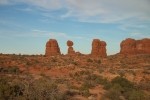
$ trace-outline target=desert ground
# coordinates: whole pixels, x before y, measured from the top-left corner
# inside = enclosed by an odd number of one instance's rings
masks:
[[[62,55],[47,57],[44,55],[32,55],[0,54],[0,99],[3,100],[150,100],[150,55],[146,54],[134,55],[126,56],[118,54],[105,57],[106,58],[96,57],[92,57],[89,55],[75,55],[77,56]]]

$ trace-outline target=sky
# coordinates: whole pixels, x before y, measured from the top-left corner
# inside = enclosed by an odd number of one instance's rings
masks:
[[[68,48],[66,44],[67,40],[71,40],[75,43],[73,46],[76,52],[80,52],[84,54],[90,54],[91,50],[92,39],[99,39],[107,43],[106,50],[107,48],[107,54],[110,55],[118,53],[120,50],[120,45],[121,41],[127,38],[141,39],[144,38],[150,38],[150,0],[0,0],[0,53],[4,53],[11,54],[13,53],[18,54],[45,54],[45,46],[46,42],[50,39],[57,39],[59,46],[61,50],[61,53],[66,54]]]

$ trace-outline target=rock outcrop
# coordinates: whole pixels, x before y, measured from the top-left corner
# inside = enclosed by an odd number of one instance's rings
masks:
[[[50,39],[46,44],[46,48],[45,55],[48,56],[53,56],[60,55],[61,54],[59,46],[57,40],[53,39]]]
[[[68,55],[75,55],[75,52],[72,46],[73,46],[73,42],[70,40],[67,41],[68,51]]]
[[[106,44],[107,46],[106,42],[102,41],[101,41],[98,39],[93,39],[92,45],[92,49],[91,54],[92,56],[99,57],[99,56],[102,57],[106,57],[107,56],[106,49]]]
[[[146,38],[141,40],[137,40],[129,38],[127,38],[127,39],[122,41],[120,45],[121,50],[120,48],[120,54],[128,55],[143,54],[150,54],[150,39]]]

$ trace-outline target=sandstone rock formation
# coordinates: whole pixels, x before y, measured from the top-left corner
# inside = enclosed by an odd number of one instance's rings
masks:
[[[106,42],[102,41],[101,41],[98,39],[93,39],[92,46],[92,48],[91,55],[97,57],[95,56],[106,57],[107,56],[106,49]]]
[[[127,39],[122,41],[120,45],[121,48],[120,53],[121,54],[128,55],[143,54],[150,54],[150,39],[146,38],[141,40],[137,40],[129,38],[127,38]]]
[[[121,49],[120,53],[123,54],[135,54],[136,52],[135,53],[136,47],[136,40],[129,38],[127,39],[122,41],[120,45]]]
[[[46,44],[46,48],[45,55],[48,56],[53,56],[60,55],[60,53],[61,55],[60,50],[57,40],[54,39],[50,39]]]
[[[73,42],[70,40],[67,41],[68,51],[68,55],[75,55],[75,52],[72,46],[73,46]]]

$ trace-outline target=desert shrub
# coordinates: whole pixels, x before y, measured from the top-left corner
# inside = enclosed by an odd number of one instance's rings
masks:
[[[79,64],[75,61],[72,61],[72,64],[76,66]]]
[[[146,100],[145,94],[141,91],[139,90],[134,90],[134,89],[131,91],[126,92],[124,96],[125,96],[126,99],[131,100]],[[147,100],[148,100],[148,99],[147,98]]]
[[[14,67],[0,67],[0,72],[5,73],[13,74],[17,74],[21,72],[20,71],[18,67],[16,66],[12,66]]]
[[[99,73],[105,72],[104,71],[104,69],[102,68],[98,68]]]
[[[11,94],[8,96],[14,100],[16,100],[14,99],[18,100],[20,99],[25,100],[24,92],[25,88],[24,84],[20,82],[14,83],[12,82],[10,85]]]
[[[105,83],[107,84],[102,84],[105,86],[103,87],[105,90],[109,90],[112,86],[113,85],[109,82]]]
[[[145,74],[149,74],[150,76],[150,70],[144,70],[143,73]]]
[[[125,98],[123,99],[132,100],[149,100],[147,99],[148,97],[148,96],[138,89],[137,89],[133,83],[122,77],[117,77],[113,79],[109,84],[105,85],[104,84],[104,89],[108,89],[108,92],[103,96],[110,99],[111,100],[121,100],[120,96],[121,97]]]
[[[14,67],[10,67],[8,71],[10,73],[18,74],[20,71],[18,67],[19,66],[12,66]]]
[[[121,93],[120,92],[114,89],[113,89],[109,90],[109,92],[105,95],[106,96],[101,98],[105,99],[103,98],[109,98],[111,100],[122,100],[120,99]]]
[[[37,80],[36,80],[32,82],[22,81],[19,79],[11,79],[4,77],[0,77],[0,100],[66,100],[67,97],[67,93],[66,92],[62,92],[58,89],[57,84],[53,81],[49,79],[44,79],[44,78]]]
[[[117,72],[122,78],[125,74],[125,71],[123,70],[118,70]]]
[[[143,81],[141,82],[137,85],[138,88],[143,90],[150,91],[150,81],[144,82]]]
[[[30,62],[26,62],[27,67],[28,66],[31,66],[33,64]]]
[[[82,95],[86,97],[90,96],[89,90],[87,89],[86,89],[82,91]]]
[[[93,62],[93,60],[89,58],[88,60],[87,58],[87,62]]]
[[[86,81],[87,82],[84,82],[80,88],[80,92],[82,95],[87,97],[90,96],[89,89],[90,88],[92,87],[90,82]]]
[[[40,79],[36,81],[31,84],[30,83],[29,89],[27,93],[27,98],[31,100],[44,100],[42,99],[47,100],[61,100],[65,99],[66,95],[65,97],[65,93],[61,93],[58,89],[57,86],[58,85],[53,82],[53,81],[46,79]]]
[[[98,64],[101,64],[101,60],[99,59],[100,60],[96,60],[94,61]]]
[[[117,77],[115,78],[114,78],[111,82],[113,85],[118,84],[125,90],[123,91],[127,91],[133,89],[134,89],[134,87],[133,83],[132,83],[126,79],[122,77]]]
[[[11,100],[9,99],[14,100],[21,97],[22,95],[23,97],[23,93],[24,89],[22,85],[23,84],[11,84],[13,83],[9,82],[9,79],[7,77],[4,77],[0,78],[0,100]]]
[[[55,80],[55,83],[62,84],[66,82],[66,79],[64,78],[59,78]]]
[[[81,72],[80,70],[80,75],[86,75],[90,74],[90,71],[88,70],[82,70]]]
[[[57,62],[57,59],[56,58],[52,58],[51,61],[53,62]]]
[[[9,99],[10,91],[10,86],[7,81],[8,81],[6,78],[2,77],[0,77],[0,99],[2,100]]]
[[[99,76],[94,74],[90,74],[86,77],[85,78],[85,79],[93,82],[96,84],[102,84],[103,85],[108,83],[107,79],[102,77],[103,76]]]

